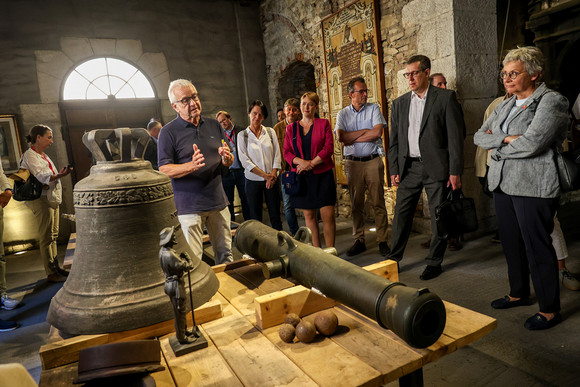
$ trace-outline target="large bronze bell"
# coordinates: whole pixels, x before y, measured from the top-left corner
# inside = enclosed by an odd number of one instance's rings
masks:
[[[164,292],[165,279],[159,263],[159,233],[164,227],[179,226],[170,179],[165,175],[152,169],[151,164],[141,159],[150,136],[144,129],[96,129],[84,135],[83,142],[91,151],[97,163],[92,167],[89,176],[77,183],[74,188],[74,201],[77,233],[74,260],[69,276],[61,289],[51,301],[46,321],[66,334],[99,334],[134,329],[173,319],[173,308]],[[209,300],[217,291],[219,282],[210,267],[193,254],[183,235],[179,230],[175,247],[178,252],[187,252],[196,266],[190,274],[195,308]]]

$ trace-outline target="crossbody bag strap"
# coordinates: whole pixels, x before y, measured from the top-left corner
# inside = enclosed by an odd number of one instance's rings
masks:
[[[297,140],[298,132],[298,124],[296,120],[293,124],[293,145],[296,156],[302,155],[298,152]]]

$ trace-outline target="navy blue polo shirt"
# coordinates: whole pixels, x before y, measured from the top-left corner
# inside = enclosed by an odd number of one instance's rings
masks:
[[[160,132],[158,142],[158,166],[169,164],[182,164],[191,161],[193,154],[193,144],[197,145],[204,157],[205,166],[190,174],[179,178],[171,179],[174,193],[175,204],[179,215],[191,214],[224,209],[229,204],[222,185],[221,175],[222,171],[222,161],[218,152],[223,136],[223,131],[217,120],[201,116],[198,127],[178,117],[165,125]]]

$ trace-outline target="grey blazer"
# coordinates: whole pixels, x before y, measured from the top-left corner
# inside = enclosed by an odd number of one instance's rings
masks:
[[[450,175],[462,175],[464,163],[463,154],[463,148],[465,128],[462,112],[454,91],[443,89],[430,85],[427,94],[421,125],[419,139],[419,146],[424,168],[430,178],[438,181],[447,180]],[[409,153],[408,137],[409,119],[409,111],[411,99],[411,91],[393,101],[391,112],[391,119],[390,138],[388,156],[390,175],[400,175],[401,181],[406,174],[406,163]]]
[[[501,130],[501,125],[507,118],[515,103],[516,95],[502,102],[474,135],[474,144],[485,149],[493,149],[488,176],[488,184],[491,192],[499,187],[504,193],[511,195],[544,198],[553,198],[560,195],[560,187],[555,159],[555,148],[560,146],[565,138],[570,120],[568,113],[568,100],[560,94],[548,88],[542,82],[529,98],[525,105],[512,116],[507,123],[508,135]],[[504,144],[502,140],[509,135],[522,135],[509,144]],[[490,129],[491,134],[486,133]]]

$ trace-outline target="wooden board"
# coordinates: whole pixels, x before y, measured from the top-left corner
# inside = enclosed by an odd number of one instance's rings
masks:
[[[318,335],[312,343],[305,343],[297,341],[291,343],[286,343],[281,340],[278,333],[278,326],[263,330],[264,335],[295,363],[318,384],[322,386],[380,386],[382,381],[382,374],[352,353],[329,338]],[[304,319],[313,321],[313,315]]]
[[[339,345],[380,372],[382,376],[381,384],[386,384],[422,367],[423,363],[421,356],[410,348],[392,332],[380,327],[370,320],[357,318],[357,314],[345,313],[346,307],[342,306],[331,309],[338,316],[339,326],[337,333],[330,338]]]
[[[201,333],[208,339],[208,347],[204,349],[178,357],[176,357],[169,343],[169,335],[160,340],[163,354],[169,366],[171,373],[176,383],[179,387],[196,386],[242,386],[242,384],[221,355],[217,348],[208,337],[208,333],[200,326]]]
[[[39,353],[44,371],[45,370],[78,361],[78,355],[81,349],[109,343],[153,338],[163,336],[174,331],[174,319],[134,330],[104,334],[94,335],[81,335],[44,345],[40,349]],[[223,317],[222,304],[219,300],[211,300],[195,310],[196,322],[201,323],[217,319]],[[191,314],[188,314],[188,325],[192,326]]]
[[[221,272],[234,270],[240,267],[254,264],[257,262],[253,259],[249,258],[245,258],[225,264],[220,264],[212,266],[211,267],[215,274],[216,273],[221,273]]]
[[[222,356],[244,386],[285,386],[289,385],[300,386],[316,386],[312,379],[308,376],[275,346],[255,327],[243,316],[238,311],[230,316],[203,325],[203,327]]]
[[[220,283],[220,287],[218,291],[230,304],[251,322],[255,324],[255,313],[253,305],[254,298],[264,293],[258,289],[250,290],[244,283],[244,278],[234,272],[225,272],[216,274]]]
[[[259,289],[258,292],[265,294],[292,287],[297,284],[289,280],[279,277],[271,278],[267,280],[262,273],[261,264],[251,265],[252,266],[239,267],[236,271],[237,278],[247,287],[252,290]]]

